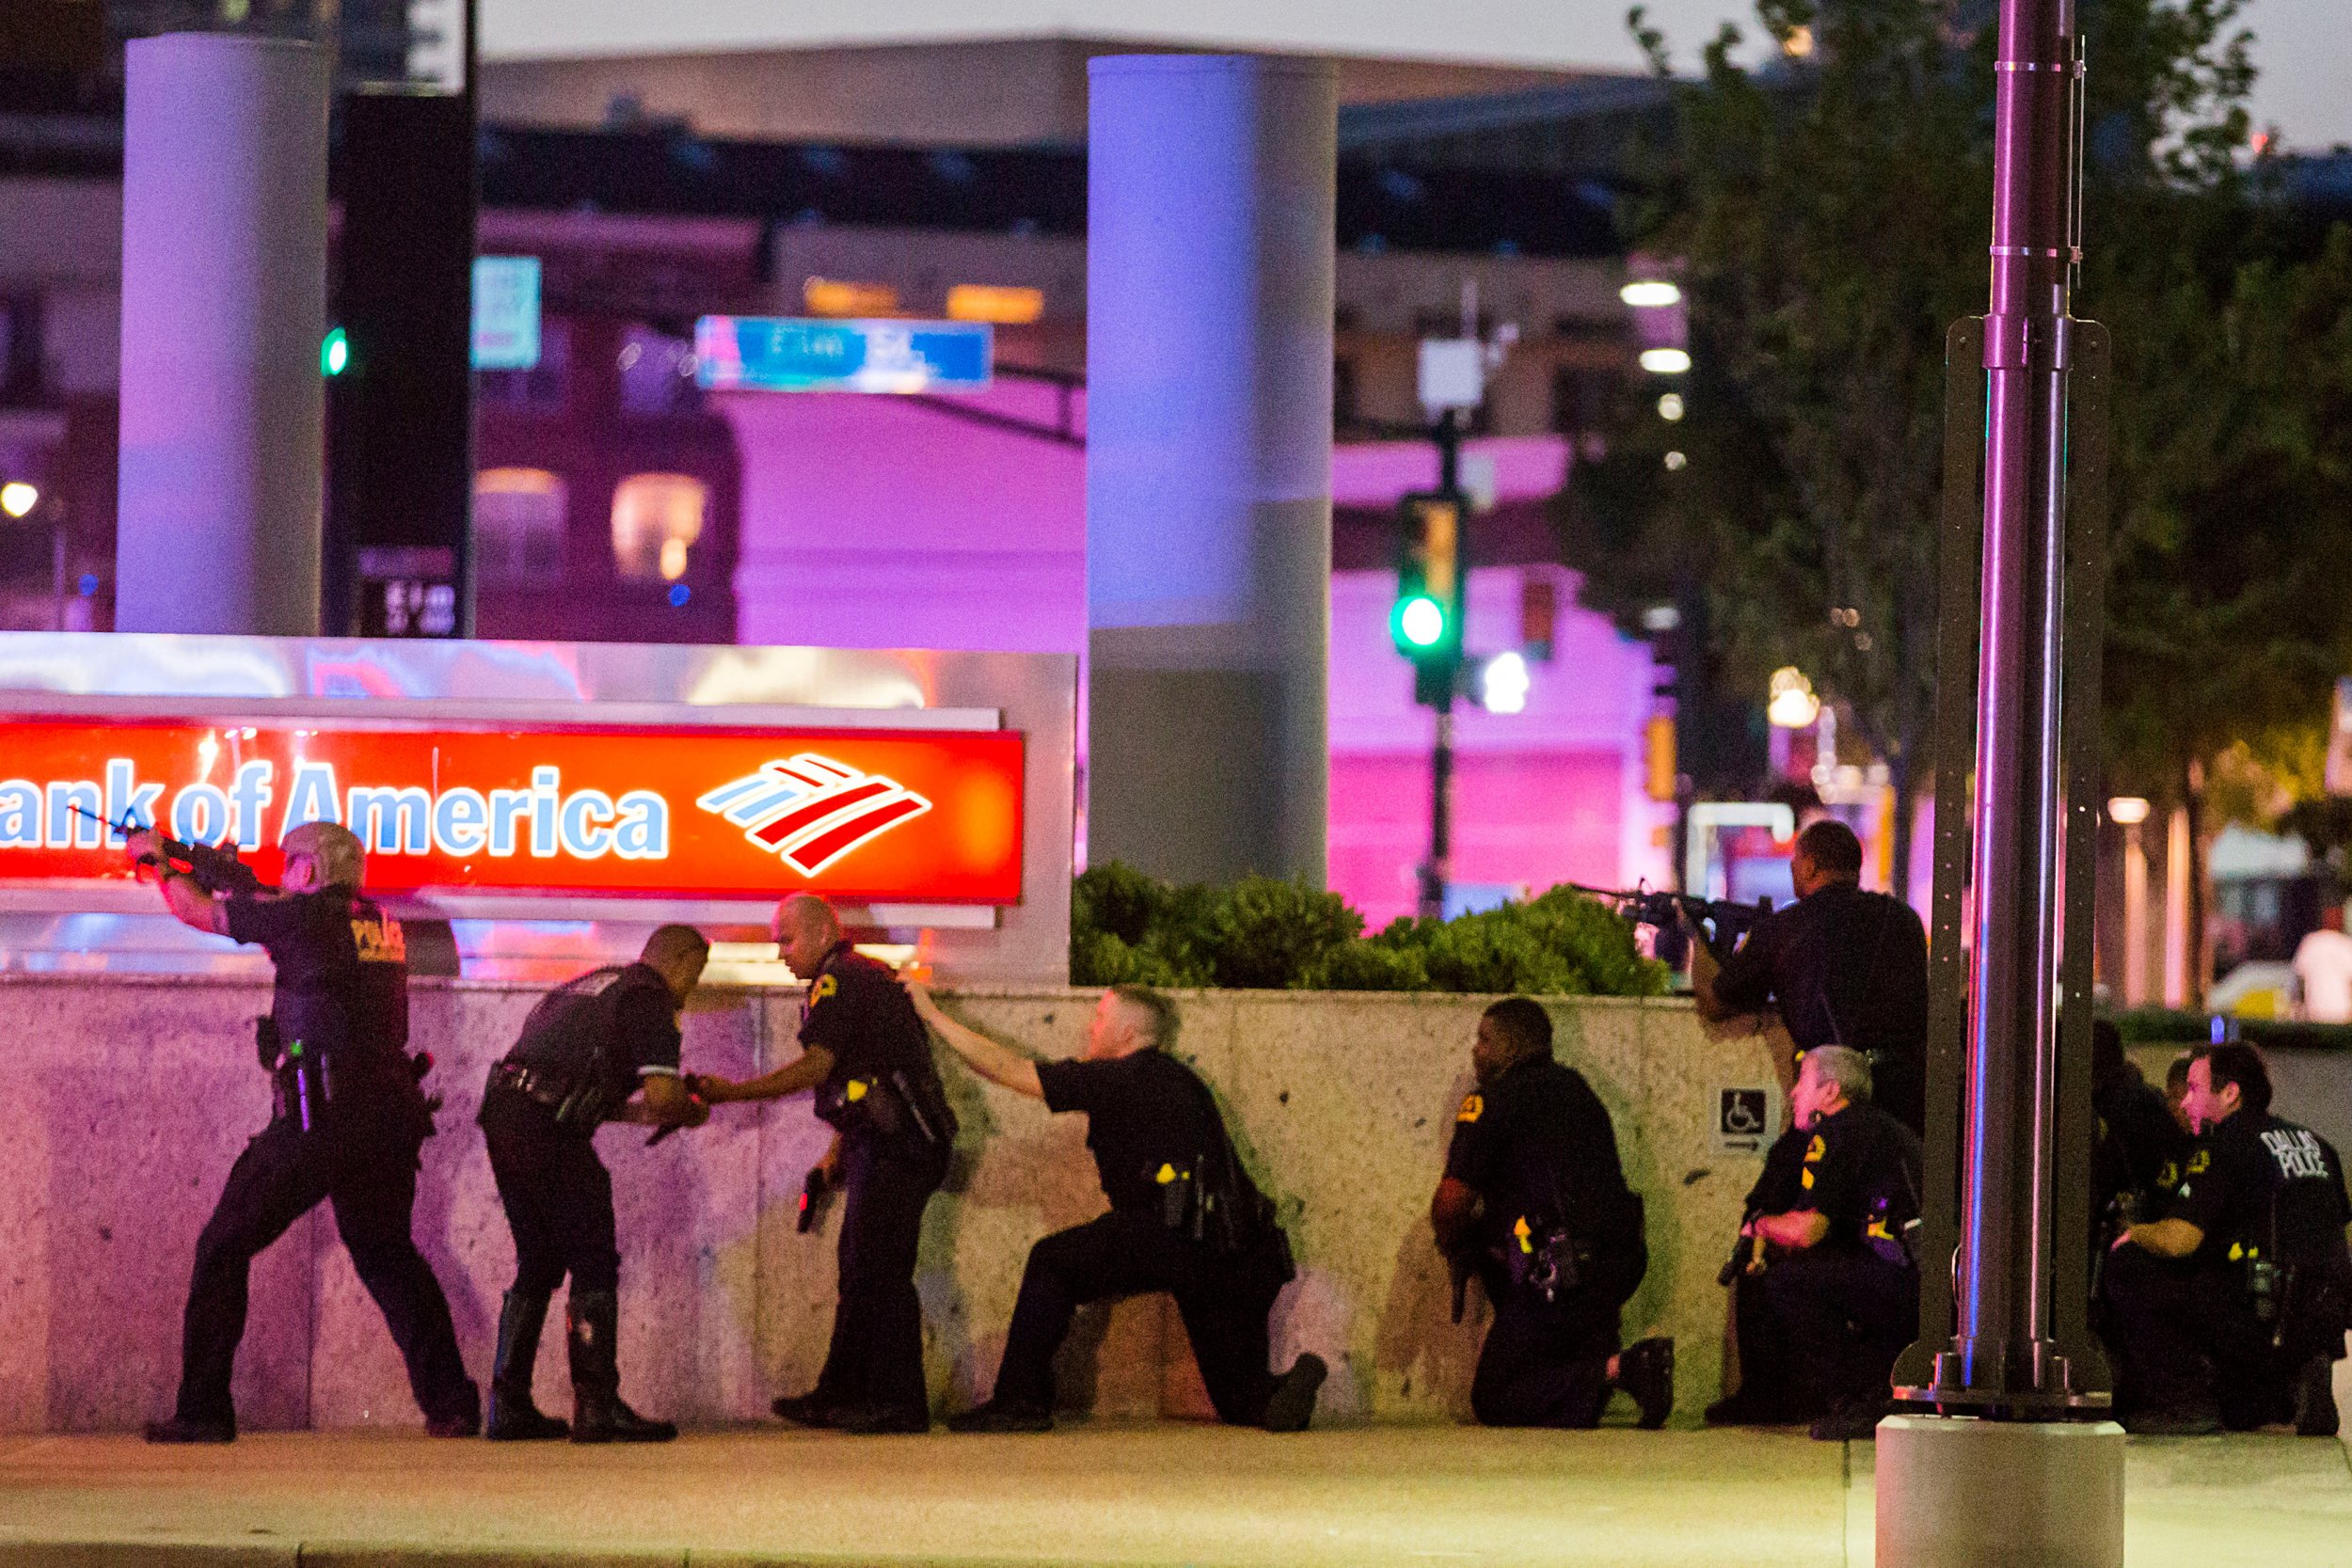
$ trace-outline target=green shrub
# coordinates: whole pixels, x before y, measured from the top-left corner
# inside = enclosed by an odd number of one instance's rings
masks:
[[[1630,926],[1591,898],[1563,887],[1534,899],[1446,921],[1402,918],[1373,937],[1363,938],[1361,916],[1337,895],[1277,879],[1251,877],[1229,888],[1170,887],[1115,862],[1088,871],[1073,887],[1072,958],[1073,983],[1373,990],[1438,990],[1491,993],[1648,995],[1663,990],[1667,970],[1638,954]]]

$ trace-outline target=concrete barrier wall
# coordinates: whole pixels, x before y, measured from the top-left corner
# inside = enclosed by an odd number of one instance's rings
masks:
[[[13,1083],[0,1101],[0,1431],[123,1430],[169,1408],[191,1248],[231,1161],[267,1117],[267,1082],[252,1062],[249,1021],[267,1006],[262,987],[219,980],[16,975],[0,978],[0,1022]],[[1484,1317],[1449,1324],[1446,1280],[1424,1214],[1468,1075],[1468,1042],[1485,998],[1209,991],[1184,995],[1185,1055],[1223,1098],[1246,1161],[1284,1209],[1302,1270],[1276,1310],[1277,1360],[1311,1348],[1331,1361],[1326,1417],[1408,1420],[1462,1416]],[[830,1324],[834,1226],[801,1237],[793,1225],[801,1179],[826,1141],[805,1101],[722,1108],[709,1126],[646,1150],[642,1128],[608,1127],[598,1140],[614,1178],[624,1257],[622,1362],[626,1392],[644,1409],[704,1424],[762,1418],[769,1397],[813,1382]],[[1690,1413],[1719,1393],[1725,1311],[1713,1277],[1760,1160],[1715,1142],[1715,1089],[1771,1081],[1755,1038],[1708,1038],[1686,1003],[1574,1000],[1553,1004],[1561,1057],[1588,1075],[1614,1118],[1629,1179],[1649,1200],[1651,1275],[1627,1311],[1628,1333],[1672,1332],[1680,1343],[1680,1407]],[[956,1178],[928,1213],[920,1274],[934,1391],[952,1409],[983,1397],[993,1376],[1027,1244],[1102,1210],[1082,1122],[982,1085],[950,1061],[945,1075],[964,1127]],[[236,1394],[251,1429],[417,1423],[397,1356],[322,1207],[258,1262]],[[469,982],[418,983],[414,1044],[437,1055],[441,1133],[426,1145],[414,1230],[445,1284],[469,1366],[486,1379],[499,1298],[512,1275],[512,1249],[473,1116],[486,1066],[508,1047],[536,991]],[[1118,1418],[1206,1413],[1173,1308],[1144,1299],[1084,1320],[1061,1369],[1067,1402]],[[699,995],[686,1023],[688,1067],[739,1077],[792,1056],[798,1001],[791,992],[712,991]],[[1048,1056],[1078,1051],[1092,993],[1036,990],[963,992],[946,1004],[968,1022]],[[539,1373],[542,1404],[567,1402],[561,1345],[551,1331]]]

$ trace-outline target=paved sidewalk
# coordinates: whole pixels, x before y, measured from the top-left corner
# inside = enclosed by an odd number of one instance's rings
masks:
[[[1285,1438],[1199,1425],[1086,1428],[1049,1437],[852,1438],[778,1431],[692,1435],[670,1447],[633,1449],[445,1442],[384,1433],[256,1435],[227,1449],[153,1449],[125,1437],[0,1438],[0,1563],[360,1568],[376,1564],[592,1564],[598,1568],[770,1563],[868,1568],[1114,1564],[1126,1568],[1359,1568],[1441,1563],[1670,1565],[1725,1563],[1844,1568],[1870,1561],[1870,1449],[1813,1444],[1794,1433],[1518,1433],[1437,1428],[1362,1428]],[[2352,1470],[2342,1444],[2264,1436],[2134,1443],[2129,1459],[2133,1568],[2262,1562],[2268,1568],[2352,1562]]]

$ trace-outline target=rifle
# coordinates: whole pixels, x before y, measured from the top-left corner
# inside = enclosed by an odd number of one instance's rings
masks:
[[[158,864],[161,870],[184,872],[207,894],[252,895],[267,890],[255,873],[241,860],[233,847],[184,843],[155,831],[160,853],[141,858],[139,864]],[[69,811],[126,836],[141,827],[126,813],[121,822],[113,822],[75,803]]]
[[[1709,948],[1725,958],[1755,925],[1772,911],[1769,895],[1753,904],[1709,899],[1639,884],[1633,890],[1612,890],[1570,882],[1571,889],[1613,903],[1619,914],[1633,924],[1656,927],[1662,935],[1680,931],[1683,915],[1701,927]]]

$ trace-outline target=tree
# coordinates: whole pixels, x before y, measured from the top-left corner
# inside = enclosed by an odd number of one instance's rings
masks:
[[[1702,652],[1738,690],[1760,694],[1771,668],[1796,663],[1844,708],[1888,770],[1896,798],[1896,891],[1907,892],[1910,824],[1931,758],[1945,328],[1985,309],[1994,52],[1993,7],[1979,0],[1759,0],[1756,18],[1784,57],[1760,71],[1732,63],[1739,34],[1728,26],[1706,48],[1701,78],[1676,86],[1673,134],[1641,153],[1624,219],[1634,245],[1681,265],[1693,355],[1679,423],[1660,419],[1646,387],[1611,410],[1606,458],[1580,467],[1557,513],[1565,557],[1586,574],[1588,601],[1632,626],[1686,574],[1708,597],[1716,643]],[[2277,239],[2233,159],[2245,139],[2246,36],[2228,30],[2241,0],[2087,0],[2090,250],[2080,309],[2109,323],[2118,342],[2117,575],[2110,626],[2148,614],[2156,587],[2184,569],[2182,531],[2163,520],[2196,463],[2169,450],[2165,427],[2194,394],[2180,370],[2216,360],[2194,338],[2202,300],[2245,284],[2249,310],[2275,304],[2290,269],[2258,270],[2263,245]],[[2217,442],[2242,441],[2280,381],[2269,372],[2205,415]],[[2277,663],[2201,635],[2194,657],[2254,679]],[[2255,448],[2280,452],[2320,427],[2308,407]],[[2250,554],[2290,523],[2272,507],[2234,542]],[[1629,19],[1661,75],[1669,70],[1663,41],[1636,9]],[[2109,658],[2128,715],[2136,678]],[[2244,376],[2259,360],[2223,356],[2217,372]],[[2325,299],[2306,301],[2305,316],[2326,318]]]

